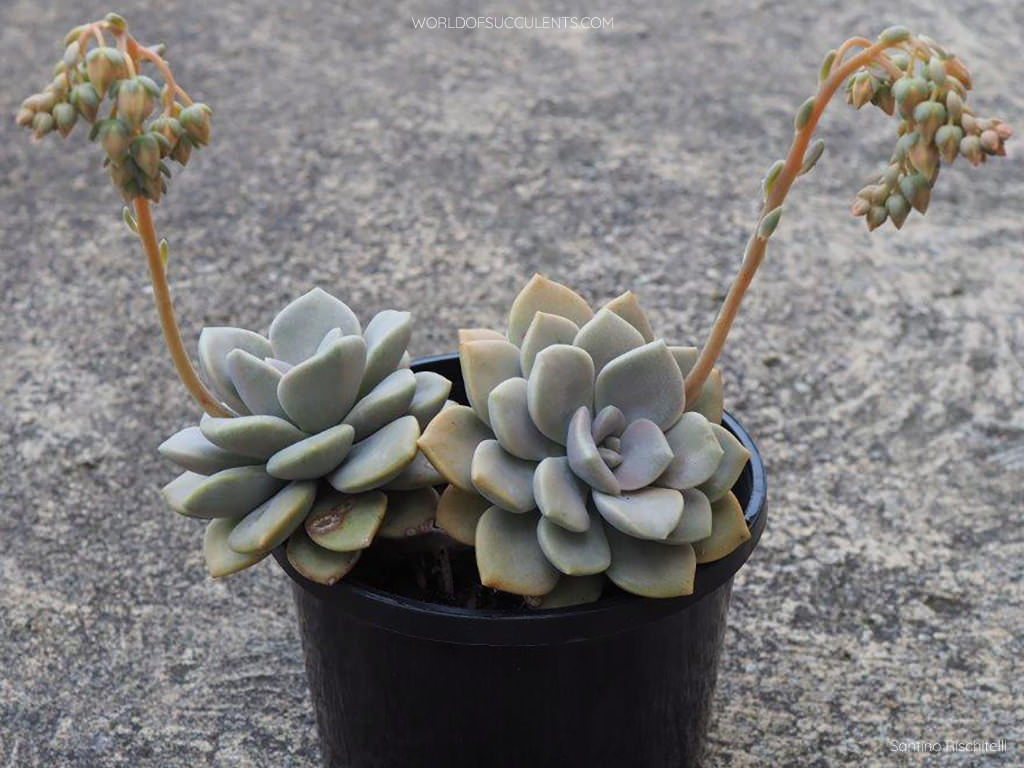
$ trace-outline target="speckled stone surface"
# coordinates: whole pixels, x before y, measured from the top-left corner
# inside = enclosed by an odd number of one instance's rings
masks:
[[[740,258],[762,172],[787,146],[792,111],[810,92],[823,50],[901,20],[947,43],[973,67],[979,107],[1024,128],[1024,5],[1000,0],[929,2],[611,2],[579,6],[457,3],[443,13],[597,13],[615,18],[610,32],[414,32],[410,16],[440,12],[437,3],[164,2],[122,4],[142,39],[164,39],[183,83],[216,109],[215,144],[176,180],[156,219],[171,243],[170,273],[185,334],[193,340],[204,323],[264,328],[275,310],[315,283],[344,296],[362,317],[387,306],[411,309],[421,320],[413,352],[450,351],[457,325],[497,325],[517,289],[536,269],[576,285],[594,301],[636,289],[667,337],[698,343]],[[829,149],[814,175],[799,183],[726,353],[727,404],[757,438],[769,466],[771,522],[757,554],[737,579],[713,723],[710,766],[1021,765],[1024,761],[1024,589],[1021,581],[1024,468],[1024,179],[1018,138],[1005,161],[944,171],[927,218],[870,235],[847,215],[847,203],[890,149],[893,128],[877,111],[856,115],[838,103],[823,123]],[[156,491],[173,475],[154,447],[196,415],[163,354],[141,256],[120,222],[120,205],[79,129],[65,151],[30,144],[8,121],[22,97],[43,83],[64,31],[97,10],[93,3],[7,1],[0,9],[2,143],[0,147],[0,352],[0,766],[296,766],[317,766],[317,744],[287,580],[272,563],[217,584],[204,577],[200,527],[165,510]],[[1003,754],[899,755],[889,741],[1007,738]]]

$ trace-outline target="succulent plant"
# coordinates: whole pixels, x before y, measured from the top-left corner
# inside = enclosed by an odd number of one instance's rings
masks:
[[[221,577],[253,565],[286,540],[288,559],[297,571],[313,581],[329,585],[346,575],[375,537],[400,538],[432,529],[437,497],[433,487],[444,481],[416,446],[422,429],[444,406],[452,384],[435,372],[411,372],[407,350],[412,327],[410,314],[387,309],[374,316],[364,330],[349,306],[322,290],[314,289],[286,306],[270,325],[269,338],[240,328],[216,327],[204,329],[199,338],[199,363],[212,389],[233,415],[221,418],[204,415],[199,425],[185,428],[160,445],[160,452],[186,471],[162,489],[169,506],[183,515],[210,520],[203,544],[210,575]]]
[[[731,491],[750,454],[721,424],[723,387],[717,371],[707,379],[699,397],[686,406],[683,377],[697,359],[696,348],[671,346],[656,337],[636,298],[628,291],[596,311],[571,289],[536,275],[512,304],[507,333],[476,329],[460,331],[460,360],[470,406],[451,406],[430,423],[419,441],[420,449],[450,484],[439,501],[438,524],[456,538],[475,545],[479,576],[485,585],[559,605],[597,598],[605,574],[622,589],[642,596],[671,597],[692,593],[695,565],[723,557],[749,537],[741,507]]]

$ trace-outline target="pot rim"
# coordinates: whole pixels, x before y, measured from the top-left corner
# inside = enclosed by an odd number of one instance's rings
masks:
[[[362,620],[400,634],[469,645],[530,645],[577,641],[617,633],[686,609],[729,582],[750,556],[758,543],[766,523],[767,479],[762,457],[752,438],[735,417],[725,411],[721,424],[738,438],[751,455],[737,485],[749,484],[751,491],[743,513],[752,537],[723,559],[697,566],[693,594],[683,597],[662,599],[646,598],[625,594],[617,595],[584,605],[528,612],[455,607],[408,598],[343,579],[330,587],[316,583],[300,575],[287,560],[284,546],[274,549],[274,557],[293,582],[294,587],[337,610],[343,610]],[[416,359],[412,368],[444,368],[458,365],[458,355],[450,354]]]

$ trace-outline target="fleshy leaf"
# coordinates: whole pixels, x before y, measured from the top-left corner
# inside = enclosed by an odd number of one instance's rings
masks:
[[[401,473],[384,485],[382,489],[388,491],[411,491],[434,486],[443,485],[445,481],[444,477],[437,471],[421,451],[418,451],[412,462],[403,469]]]
[[[207,327],[201,331],[198,343],[198,357],[201,369],[214,390],[226,404],[238,413],[247,414],[248,410],[232,383],[227,361],[228,354],[235,349],[241,349],[261,358],[271,355],[271,344],[267,339],[256,333],[243,329],[228,327]]]
[[[525,335],[521,345],[520,356],[521,367],[524,377],[528,378],[532,369],[537,354],[544,349],[555,344],[572,344],[580,328],[573,322],[567,318],[544,312],[537,312],[534,317]]]
[[[507,341],[505,335],[495,330],[479,328],[471,328],[467,329],[459,329],[457,333],[457,340],[460,347],[466,343],[479,340],[496,340]]]
[[[410,341],[412,330],[412,321],[410,312],[391,310],[385,310],[380,312],[371,319],[363,333],[366,346],[365,369],[359,391],[360,397],[367,394],[397,368]]]
[[[549,456],[563,454],[563,447],[544,436],[537,428],[533,422],[528,409],[527,381],[520,377],[505,380],[491,391],[488,402],[488,409],[491,427],[498,441],[507,452],[521,459],[538,461]]]
[[[533,478],[533,490],[537,505],[543,516],[569,531],[576,532],[586,531],[591,523],[587,507],[589,488],[572,472],[567,457],[548,457],[537,465]]]
[[[354,431],[350,425],[340,424],[291,445],[272,455],[267,464],[267,473],[282,479],[291,480],[320,478],[339,466],[348,454],[354,441]]]
[[[697,489],[690,488],[682,491],[684,502],[683,510],[679,523],[664,541],[670,544],[693,543],[711,535],[712,529],[712,507],[706,496]]]
[[[237,518],[245,515],[271,497],[283,486],[284,482],[269,476],[261,465],[226,469],[208,477],[189,472],[184,473],[162,489],[165,500],[171,508],[183,515],[206,519],[221,517]]]
[[[571,576],[579,576],[603,573],[611,563],[611,554],[605,533],[601,524],[595,520],[585,532],[572,532],[554,523],[543,516],[538,522],[537,531],[538,542],[547,559],[563,574]]]
[[[648,419],[664,430],[673,425],[683,413],[685,402],[684,379],[674,358],[662,340],[657,340],[623,354],[608,363],[597,376],[595,391],[595,405],[599,410],[611,404],[622,410],[628,423],[643,418]]]
[[[718,467],[725,453],[714,432],[711,424],[703,415],[693,412],[686,412],[675,425],[666,432],[666,437],[674,455],[672,461],[656,482],[660,485],[678,489],[693,488],[710,479]]]
[[[346,575],[356,565],[362,550],[357,550],[346,552],[335,552],[319,546],[312,541],[301,525],[289,539],[286,551],[287,557],[293,568],[307,579],[328,586],[334,584]]]
[[[646,487],[659,477],[673,459],[673,452],[663,432],[652,422],[646,419],[639,419],[632,422],[622,433],[620,450],[621,464],[613,471],[622,491],[631,491]]]
[[[687,411],[697,412],[703,415],[711,422],[720,425],[724,410],[724,393],[721,372],[716,367],[710,373],[705,381],[697,398],[687,405]]]
[[[326,478],[334,488],[345,493],[354,494],[380,487],[396,477],[414,460],[417,450],[417,440],[420,435],[418,424],[413,416],[405,416],[392,422],[363,440],[354,444],[344,463]]]
[[[357,317],[347,305],[319,288],[314,288],[285,307],[272,322],[269,335],[274,357],[294,365],[301,362],[314,354],[326,334],[334,328],[340,329],[342,336],[359,335],[362,330]],[[269,351],[260,356],[271,356]]]
[[[448,379],[436,373],[429,371],[419,371],[414,374],[416,387],[412,401],[409,407],[409,414],[416,418],[423,432],[431,420],[439,413],[450,393],[452,384]]]
[[[256,464],[258,459],[227,451],[210,442],[202,433],[198,426],[192,426],[178,432],[163,442],[158,449],[161,455],[170,460],[182,468],[203,475],[209,475],[228,468]]]
[[[536,533],[538,515],[512,513],[495,506],[488,509],[481,517],[477,526],[475,543],[478,572],[483,585],[511,593],[527,596],[539,596],[551,591],[558,583],[559,573],[549,562],[540,547]]]
[[[564,608],[595,602],[601,597],[606,578],[602,575],[592,575],[576,577],[562,576],[553,590],[545,595],[532,601],[531,607],[541,610]]]
[[[593,360],[595,371],[599,371],[611,360],[631,350],[643,346],[645,341],[641,333],[624,319],[608,309],[601,309],[582,327],[572,343],[588,352]]]
[[[599,446],[597,450],[607,466],[611,469],[614,470],[622,464],[622,455],[615,450],[601,446]]]
[[[668,598],[688,595],[693,592],[696,563],[693,547],[689,544],[671,545],[638,539],[624,534],[609,526],[606,531],[612,554],[612,563],[606,573],[613,583],[626,591],[643,597]]]
[[[621,410],[613,406],[606,406],[597,413],[592,424],[592,435],[595,442],[600,445],[610,437],[618,437],[626,427],[625,417]],[[619,451],[618,447],[612,448]]]
[[[750,457],[750,453],[731,432],[716,424],[711,424],[712,429],[719,444],[723,450],[724,454],[713,475],[705,482],[698,487],[708,498],[713,503],[730,491],[740,476]]]
[[[331,343],[322,351],[297,364],[282,376],[278,389],[278,400],[293,422],[307,432],[314,433],[336,425],[347,415],[356,399],[366,357],[365,343],[360,336],[345,336]]]
[[[519,350],[515,346],[503,340],[479,340],[460,345],[459,354],[465,387],[469,403],[480,419],[486,424],[490,424],[488,409],[488,399],[491,392],[497,385],[511,378],[520,377]]]
[[[711,535],[694,543],[693,546],[698,564],[712,562],[726,556],[751,537],[745,521],[742,507],[735,495],[730,492],[711,504],[711,514],[712,520]]]
[[[474,454],[471,470],[472,483],[478,492],[503,509],[514,512],[526,512],[536,508],[533,490],[533,475],[537,463],[516,458],[503,450],[497,440],[484,440],[478,446]]]
[[[266,556],[266,552],[261,552],[246,554],[239,553],[229,546],[229,539],[238,521],[236,519],[221,518],[211,520],[207,525],[204,536],[203,551],[207,569],[211,577],[220,578],[245,569],[259,562]]]
[[[291,483],[240,520],[229,535],[228,544],[236,552],[244,554],[265,554],[285,541],[303,521],[311,508],[316,497],[317,485],[315,481],[299,481]]]
[[[569,422],[581,407],[589,408],[593,405],[594,383],[594,364],[589,355],[583,350],[570,345],[551,345],[537,355],[528,381],[527,396],[530,416],[540,432],[550,439],[566,445]]]
[[[571,419],[567,434],[567,456],[570,467],[575,475],[594,489],[612,495],[619,495],[621,489],[611,469],[607,466],[594,441],[591,429],[591,418],[589,409],[582,405]]]
[[[410,537],[432,531],[438,503],[438,494],[432,487],[426,487],[417,490],[409,491],[389,491],[385,519],[377,534],[381,538],[393,539]]]
[[[699,351],[697,347],[689,346],[669,346],[669,350],[672,354],[678,365],[683,376],[685,377],[695,365],[699,355]]]
[[[594,314],[588,303],[580,296],[565,286],[551,281],[536,273],[514,300],[510,312],[508,327],[508,339],[515,345],[521,344],[536,312],[545,312],[568,318],[579,326],[588,321]]]
[[[367,394],[356,403],[342,422],[353,427],[356,440],[361,440],[407,412],[416,390],[416,376],[408,369],[400,369],[394,371],[383,379]]]
[[[322,548],[337,552],[348,552],[364,549],[370,546],[385,516],[387,501],[386,495],[378,490],[353,495],[330,493],[317,500],[305,522],[305,531],[312,541]]]
[[[617,497],[594,491],[593,497],[596,508],[608,523],[630,536],[644,539],[663,540],[673,531],[678,524],[683,511],[683,498],[680,492],[670,489],[650,487]]]
[[[227,366],[230,378],[235,390],[249,411],[254,414],[272,415],[281,418],[288,418],[277,397],[277,389],[282,373],[278,368],[262,359],[242,349],[233,349],[227,356]]]
[[[433,466],[451,483],[468,492],[475,492],[471,477],[472,458],[480,442],[492,438],[492,433],[479,419],[470,407],[454,404],[445,407],[430,423],[418,441],[419,447]]]
[[[620,316],[636,329],[641,335],[646,343],[652,342],[656,336],[645,314],[636,297],[631,291],[627,291],[606,304],[604,308]]]
[[[442,493],[438,502],[436,517],[436,524],[456,541],[470,546],[474,545],[477,525],[482,515],[491,506],[491,502],[478,494],[465,491],[453,485],[449,485]]]
[[[231,452],[265,460],[284,448],[309,436],[289,422],[273,416],[263,415],[219,418],[215,417],[203,418],[200,423],[200,429],[204,437],[223,449]]]

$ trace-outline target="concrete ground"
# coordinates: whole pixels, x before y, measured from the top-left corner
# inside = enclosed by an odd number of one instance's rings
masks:
[[[974,70],[976,107],[1024,128],[1024,6],[1004,0],[809,2],[803,0],[630,3],[360,3],[128,1],[120,7],[143,40],[164,40],[183,84],[215,109],[215,141],[176,179],[156,218],[170,242],[170,273],[184,332],[191,341],[205,323],[263,328],[282,304],[317,283],[344,297],[363,318],[387,306],[411,309],[420,319],[413,352],[450,351],[458,325],[498,325],[520,285],[537,269],[574,285],[596,302],[633,287],[668,339],[699,343],[742,253],[763,172],[786,148],[794,109],[813,89],[821,54],[845,38],[902,22],[949,44]],[[855,114],[838,101],[823,123],[828,150],[815,173],[799,182],[724,356],[728,406],[757,438],[769,468],[771,519],[758,553],[737,578],[712,731],[711,766],[1020,765],[1024,762],[1024,593],[1021,578],[1024,454],[1024,264],[1021,260],[1024,144],[1011,142],[1011,156],[975,170],[960,162],[941,177],[927,217],[870,234],[846,213],[849,201],[890,152],[895,126],[874,109]],[[196,416],[163,351],[141,254],[120,221],[120,204],[82,133],[34,146],[9,121],[22,97],[44,84],[65,30],[98,11],[94,2],[9,0],[0,7],[2,145],[0,149],[0,352],[0,766],[288,766],[312,768],[320,759],[287,580],[272,563],[218,584],[205,578],[200,555],[201,528],[166,511],[157,492],[173,471],[156,457],[155,445]],[[600,31],[415,31],[414,15],[564,14],[614,16],[614,28]],[[901,742],[1007,739],[1006,753],[900,754]]]

